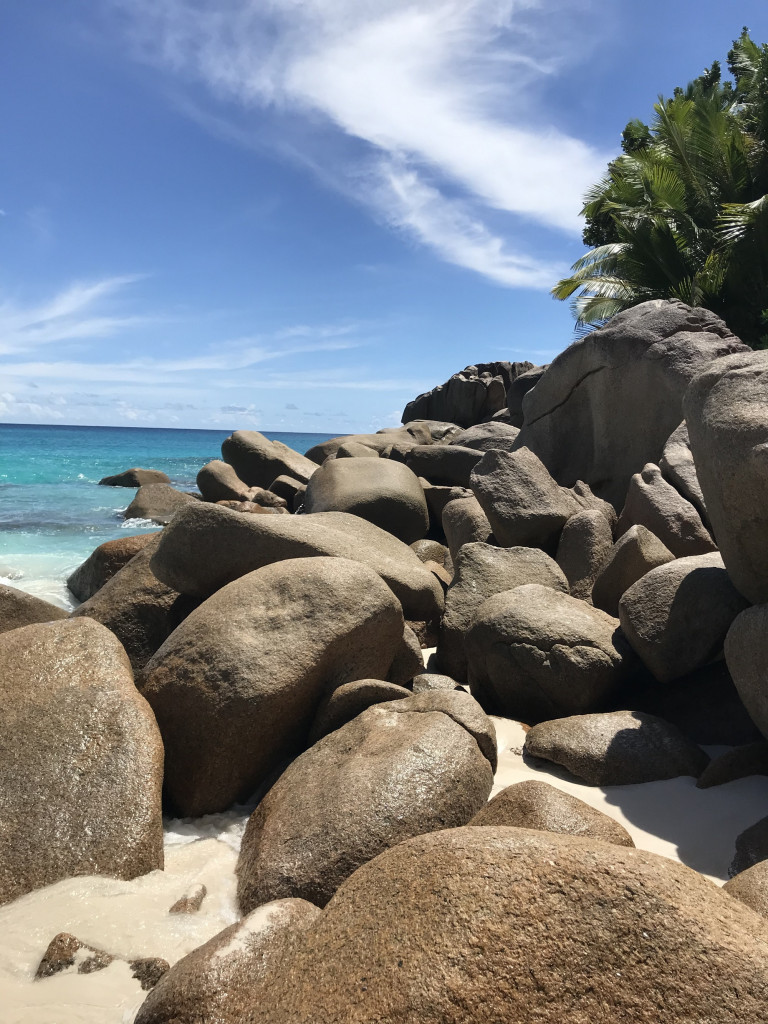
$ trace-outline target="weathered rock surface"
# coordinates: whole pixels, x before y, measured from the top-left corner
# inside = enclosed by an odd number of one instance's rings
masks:
[[[657,680],[668,683],[718,658],[729,627],[746,603],[730,581],[718,552],[708,554],[674,560],[651,570],[626,591],[619,602],[619,616],[622,628],[632,647]]]
[[[369,446],[353,440],[351,440],[339,446],[335,454],[335,458],[380,458],[380,452]]]
[[[745,830],[737,837],[735,855],[729,869],[729,873],[731,877],[735,876],[758,864],[768,860],[768,816],[761,819]]]
[[[635,583],[653,569],[674,560],[674,556],[658,538],[644,526],[636,525],[630,527],[617,541],[607,554],[592,588],[592,603],[614,617],[618,616],[619,601],[624,593]]]
[[[723,887],[723,891],[752,909],[763,917],[768,917],[768,861],[761,861],[731,878]]]
[[[530,584],[490,597],[477,611],[465,641],[470,691],[487,711],[529,723],[598,709],[627,679],[633,668],[634,659],[618,628],[616,620],[579,600],[545,586]]]
[[[113,632],[121,642],[130,660],[134,672],[138,673],[198,601],[184,597],[157,579],[150,567],[152,558],[160,542],[160,536],[155,534],[123,568],[119,569],[93,596],[82,604],[72,613],[73,617],[86,617],[101,623]]]
[[[510,423],[518,428],[522,427],[524,419],[523,410],[523,403],[525,396],[538,382],[548,367],[548,364],[544,366],[537,366],[519,375],[510,385],[507,392],[507,409]]]
[[[157,483],[170,483],[170,478],[163,472],[151,469],[132,468],[121,473],[103,478],[99,481],[100,485],[137,488],[146,485]]]
[[[0,584],[0,634],[18,628],[36,623],[52,621],[67,618],[68,612],[50,603],[11,586]]]
[[[612,818],[575,797],[543,781],[531,779],[514,784],[502,790],[468,823],[473,826],[507,826],[554,833],[573,835],[600,840],[619,846],[633,847],[634,843],[628,832]]]
[[[143,1003],[135,1019],[135,1024],[238,1024],[249,1005],[251,991],[273,968],[293,940],[320,915],[320,910],[303,900],[285,899],[264,906],[219,933],[176,963]]]
[[[485,451],[493,449],[512,450],[520,429],[507,423],[496,420],[488,422],[477,424],[463,431],[449,443],[451,444],[480,451]]]
[[[768,667],[768,605],[763,604],[748,608],[736,616],[725,638],[724,650],[726,663],[740,697],[753,721],[764,736],[768,738],[768,688],[766,684],[766,671]]]
[[[712,760],[697,781],[697,788],[710,788],[753,775],[768,775],[768,743],[763,740],[729,750]]]
[[[424,672],[414,677],[412,681],[412,690],[414,694],[433,691],[452,691],[459,688],[459,683],[451,677],[441,673],[431,672]]]
[[[83,974],[89,974],[102,970],[120,958],[82,942],[70,933],[62,932],[55,936],[49,944],[36,972],[35,979],[39,980],[65,972]],[[128,961],[134,977],[139,981],[143,990],[147,991],[153,988],[169,968],[168,962],[158,957],[146,957]]]
[[[402,422],[427,418],[450,421],[466,428],[490,418],[496,412],[505,407],[507,390],[515,378],[533,367],[530,362],[514,362],[497,361],[469,366],[433,389],[420,395],[406,406],[402,418]]]
[[[375,450],[383,457],[389,457],[392,451],[396,451],[402,459],[413,446],[434,443],[447,443],[462,430],[454,423],[434,420],[417,420],[409,422],[398,428],[384,428],[373,434],[361,434],[345,435],[330,439],[315,446],[306,453],[306,457],[320,466],[329,456],[337,453],[339,448],[352,442],[365,445]]]
[[[198,499],[192,495],[177,490],[165,483],[155,483],[141,486],[123,514],[125,519],[146,519],[161,525],[167,525],[171,520],[176,512],[188,505],[197,503]]]
[[[494,772],[475,739],[461,722],[462,710],[485,721],[485,735],[492,735],[492,727],[470,696],[457,692],[421,695],[374,707],[323,739],[291,764],[259,805],[247,824],[238,864],[238,899],[243,913],[273,899],[295,895],[323,907],[343,881],[359,867],[389,847],[411,836],[467,823],[486,802],[492,786]],[[456,709],[451,717],[438,709],[444,705]]]
[[[617,526],[617,536],[621,536],[633,525],[642,525],[660,539],[676,558],[703,554],[716,550],[716,546],[694,506],[664,479],[658,466],[649,463],[631,478],[624,507]]]
[[[709,527],[707,512],[691,449],[687,424],[684,420],[671,435],[665,445],[659,462],[659,466],[664,476],[697,510],[705,526]]]
[[[294,509],[294,503],[297,497],[302,500],[306,489],[306,485],[299,481],[287,475],[284,474],[274,479],[268,488],[271,492],[284,499],[290,509]]]
[[[312,925],[298,939],[292,955],[252,988],[250,1010],[242,1015],[243,1024],[360,1024],[374,1021],[378,1024],[487,1024],[493,1022],[552,1024],[658,1024],[662,1021],[696,1024],[752,1024],[768,1015],[768,925],[757,915],[693,871],[666,858],[589,839],[498,827],[454,829],[421,836],[397,845],[356,872]]]
[[[424,492],[415,474],[404,464],[388,460],[351,458],[338,458],[328,461],[315,471],[308,484],[304,499],[305,513],[340,512],[356,515],[391,533],[406,544],[422,539],[428,530],[429,518]]]
[[[467,677],[467,659],[465,649],[465,638],[481,605],[493,595],[512,590],[524,584],[541,584],[563,593],[568,593],[568,581],[553,559],[538,549],[525,547],[499,548],[483,543],[469,543],[461,547],[457,557],[454,580],[447,593],[445,611],[441,625],[437,648],[437,659],[440,669],[457,680],[465,681]]]
[[[578,478],[587,482],[598,495],[621,507],[631,477],[649,462],[657,463],[669,436],[683,420],[682,397],[693,376],[713,360],[731,353],[748,351],[717,316],[708,310],[690,307],[676,300],[651,300],[612,317],[608,324],[574,343],[558,355],[523,401],[525,421],[517,443],[534,451],[559,483],[570,487]]]
[[[526,448],[520,448],[514,452],[488,451],[472,472],[470,485],[489,521],[497,542],[502,546],[527,546],[550,547],[556,544],[563,527],[569,518],[581,509],[571,493],[558,485],[535,454]]]
[[[91,554],[67,579],[67,586],[74,596],[81,602],[87,601],[111,578],[153,539],[155,533],[147,533],[134,536],[118,538],[99,545]]]
[[[207,895],[207,888],[203,883],[199,883],[177,900],[174,903],[169,909],[169,914],[188,914],[197,913],[200,909]]]
[[[141,689],[155,712],[166,748],[166,791],[182,815],[194,816],[223,810],[236,801],[243,801],[265,781],[282,760],[302,750],[323,693],[354,679],[385,678],[403,635],[402,612],[393,594],[370,568],[343,558],[315,558],[286,560],[251,573],[223,588],[197,608],[172,634],[145,668]]]
[[[412,628],[406,623],[403,630],[403,635],[395,653],[386,679],[390,682],[404,687],[408,686],[415,675],[423,671],[424,667],[424,659],[420,642],[418,637]]]
[[[72,619],[23,627],[0,636],[0,698],[4,710],[0,741],[0,904],[64,878],[88,874],[105,874],[127,880],[163,866],[161,802],[163,748],[153,713],[135,688],[129,662],[120,644],[106,628],[87,619]]]
[[[207,596],[226,584],[266,565],[298,557],[337,556],[357,561],[374,569],[401,602],[406,618],[418,621],[431,621],[441,613],[444,601],[442,587],[409,547],[387,532],[357,516],[334,512],[297,516],[243,516],[214,505],[198,503],[182,513],[163,533],[151,567],[159,579],[180,592],[196,596]]]
[[[483,452],[470,447],[459,446],[453,444],[415,446],[407,455],[406,463],[415,474],[426,479],[434,485],[468,487],[471,473],[473,469],[483,456]]]
[[[526,737],[525,750],[528,755],[559,764],[590,785],[626,785],[668,779],[686,775],[698,777],[710,761],[704,751],[668,722],[641,712],[618,711],[610,713],[579,715],[541,723],[530,729]]]
[[[423,563],[433,562],[444,567],[449,573],[453,574],[453,564],[451,558],[449,549],[438,541],[426,539],[414,541],[410,546]]]
[[[571,595],[592,604],[592,590],[594,582],[613,545],[613,539],[610,523],[600,510],[586,509],[571,517],[566,523],[560,536],[557,551],[556,560],[568,580]]]
[[[278,476],[287,475],[306,484],[317,467],[311,460],[278,441],[271,441],[258,431],[236,431],[222,443],[222,459],[233,467],[238,477],[249,486],[268,488]]]
[[[768,418],[765,411],[768,398],[768,352],[746,352],[717,361],[701,371],[692,383],[685,400],[685,414],[699,481],[712,527],[729,574],[737,589],[753,604],[768,602],[768,546],[765,541],[768,531]]]
[[[312,745],[325,736],[346,724],[373,705],[410,697],[411,691],[400,685],[376,679],[360,679],[343,684],[324,696],[318,708],[308,738],[308,743]]]
[[[221,460],[213,460],[201,468],[196,477],[197,487],[205,500],[215,502],[223,500],[246,501],[252,500],[252,488],[240,479],[232,466]]]
[[[452,562],[455,564],[463,546],[470,543],[487,543],[492,536],[491,526],[486,515],[477,499],[471,494],[467,497],[461,498],[448,502],[443,509],[442,518],[442,525]]]

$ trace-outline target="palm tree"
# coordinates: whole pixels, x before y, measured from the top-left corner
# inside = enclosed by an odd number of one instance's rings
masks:
[[[743,339],[756,347],[768,343],[764,318],[768,300],[768,161],[765,156],[768,121],[768,47],[755,45],[745,30],[729,55],[729,65],[737,77],[737,86],[721,84],[719,66],[715,63],[704,75],[666,101],[660,97],[651,127],[631,121],[624,133],[624,154],[610,164],[605,177],[588,192],[582,213],[588,218],[584,241],[602,241],[573,265],[572,275],[557,284],[552,293],[557,299],[573,298],[572,306],[579,327],[586,328],[603,322],[619,311],[651,298],[678,298],[692,305],[703,305],[720,314]]]

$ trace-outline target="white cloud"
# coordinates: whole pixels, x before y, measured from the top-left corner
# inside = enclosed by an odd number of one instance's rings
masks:
[[[143,52],[176,72],[200,78],[218,97],[244,105],[308,115],[316,126],[318,115],[358,147],[345,148],[342,168],[328,166],[330,147],[324,147],[322,158],[298,154],[368,204],[389,223],[403,228],[446,259],[508,286],[545,287],[553,280],[550,267],[510,242],[524,220],[565,232],[578,231],[582,193],[601,175],[608,157],[558,129],[542,107],[530,108],[530,84],[556,72],[566,47],[578,50],[572,31],[590,0],[410,0],[222,0],[115,0],[129,16]],[[487,225],[490,209],[512,215],[503,236]]]

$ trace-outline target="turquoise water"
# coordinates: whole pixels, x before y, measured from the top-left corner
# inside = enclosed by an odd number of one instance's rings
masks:
[[[209,460],[220,457],[221,444],[231,431],[0,424],[0,579],[66,607],[73,604],[64,582],[69,574],[100,543],[117,537],[158,529],[146,521],[125,521],[121,514],[133,498],[134,489],[98,486],[99,479],[134,466],[162,470],[170,477],[173,485],[184,490],[194,489],[197,471]],[[282,441],[302,454],[330,434],[264,433],[268,438]]]

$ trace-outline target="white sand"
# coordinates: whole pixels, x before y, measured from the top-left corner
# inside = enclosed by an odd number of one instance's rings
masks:
[[[130,1024],[145,995],[124,963],[116,963],[104,970],[90,975],[65,974],[34,982],[34,973],[49,942],[59,931],[68,931],[91,945],[123,957],[160,956],[172,963],[237,919],[234,870],[242,834],[252,805],[196,820],[166,821],[166,869],[129,882],[91,877],[64,881],[26,896],[0,909],[0,1024]],[[581,784],[561,770],[529,766],[521,757],[525,734],[518,723],[495,718],[500,758],[493,794],[510,784],[534,777],[548,782],[609,814],[627,829],[638,847],[680,861],[722,883],[726,878],[737,834],[763,816],[768,802],[768,777],[753,777],[705,790],[697,790],[693,778],[602,789]],[[169,915],[170,906],[201,883],[209,890],[199,913],[189,915]]]

